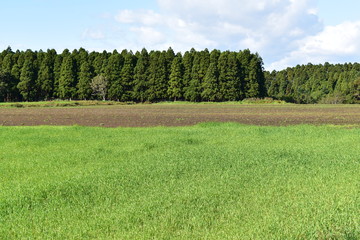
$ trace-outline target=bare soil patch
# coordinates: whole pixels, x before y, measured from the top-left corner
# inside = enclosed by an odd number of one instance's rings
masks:
[[[158,104],[144,105],[134,105],[97,106],[89,107],[33,108],[0,108],[0,125],[9,126],[59,125],[76,125],[91,126],[114,127],[138,127],[161,126],[180,126],[193,125],[202,122],[237,122],[245,124],[260,125],[272,125],[279,126],[299,124],[315,124],[356,125],[360,126],[360,105],[270,105],[216,104]]]

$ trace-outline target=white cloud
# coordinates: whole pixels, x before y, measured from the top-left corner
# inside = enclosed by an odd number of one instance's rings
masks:
[[[134,27],[130,29],[130,30],[135,33],[137,40],[138,38],[139,43],[140,43],[144,45],[142,46],[151,45],[149,46],[159,44],[165,41],[166,38],[165,38],[164,34],[158,31],[153,28],[149,27]]]
[[[317,35],[308,37],[303,40],[304,46],[299,49],[307,53],[318,54],[324,54],[322,55],[331,54],[341,54],[339,55],[348,54],[353,54],[359,52],[360,48],[360,22],[345,22],[335,26],[328,26],[321,32]]]
[[[254,51],[258,51],[266,57],[270,56],[280,56],[284,50],[284,46],[290,42],[305,37],[310,32],[316,32],[319,28],[319,22],[314,13],[315,0],[260,0],[256,1],[240,0],[224,0],[220,3],[216,0],[157,0],[161,10],[157,13],[151,10],[122,10],[115,18],[119,24],[131,30],[151,27],[157,34],[162,33],[168,45],[172,44],[174,49],[184,48],[188,49],[192,47],[199,48],[213,48],[237,50],[248,48]],[[164,42],[163,38],[158,37],[147,42],[150,48]],[[140,45],[144,44],[144,39],[132,39]]]
[[[282,59],[271,64],[269,69],[281,69],[287,66],[293,66],[297,64],[305,64],[309,62],[316,64],[318,63],[331,62],[335,63],[342,62],[348,62],[360,57],[360,21],[356,22],[346,22],[333,26],[326,26],[322,31],[315,35],[304,38],[296,42],[297,47]]]
[[[121,30],[121,34],[118,46],[125,48],[140,49],[144,47],[151,49],[165,49],[170,46],[177,51],[185,51],[193,47],[197,49],[214,48],[225,50],[229,49],[236,51],[248,48],[252,51],[258,51],[263,58],[267,69],[281,69],[288,66],[310,62],[324,62],[339,57],[360,55],[360,22],[349,22],[333,26],[324,26],[317,15],[317,0],[259,0],[255,1],[243,0],[192,0],[157,0],[159,10],[122,10],[114,17]],[[101,34],[86,32],[91,38],[101,37]],[[116,38],[111,41],[115,44]]]

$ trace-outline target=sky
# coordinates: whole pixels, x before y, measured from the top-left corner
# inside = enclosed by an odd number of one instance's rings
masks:
[[[265,70],[279,70],[301,64],[360,62],[360,0],[354,0],[217,0],[93,0],[2,0],[0,19],[0,49],[5,49],[9,46],[14,50],[38,50],[55,49],[60,53],[65,49],[73,50],[82,47],[90,51],[109,51],[126,49],[136,51],[144,47],[148,50],[165,50],[171,47],[177,52],[184,52],[194,48],[198,50],[215,49],[237,51],[249,48],[252,52],[258,52],[263,59]]]

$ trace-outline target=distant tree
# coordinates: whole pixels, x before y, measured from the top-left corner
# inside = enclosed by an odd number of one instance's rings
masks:
[[[147,100],[150,101],[159,101],[166,100],[167,98],[168,80],[166,74],[167,73],[166,66],[166,60],[165,56],[166,52],[164,51],[162,52],[158,51],[154,51],[150,53],[150,62],[149,71],[148,86],[149,86],[146,93],[148,98]]]
[[[135,57],[131,51],[126,54],[125,53],[124,64],[120,73],[121,81],[122,93],[120,96],[120,100],[123,101],[132,101],[133,91],[132,85],[133,85],[134,78],[135,58]]]
[[[146,49],[144,48],[138,55],[138,59],[136,65],[134,69],[133,93],[133,95],[134,101],[138,101],[143,102],[147,99],[148,79],[149,64],[150,58],[149,60],[149,55]]]
[[[25,101],[30,101],[34,100],[36,95],[35,88],[35,83],[36,75],[35,70],[32,59],[27,59],[24,63],[23,67],[22,68],[20,77],[20,81],[17,86],[22,96]]]
[[[177,55],[179,56],[176,56],[172,63],[170,76],[168,89],[167,92],[168,96],[174,100],[175,101],[181,98],[182,97],[183,85],[183,79],[184,67],[183,67],[181,55]]]
[[[203,101],[219,101],[221,100],[220,96],[219,87],[219,77],[218,62],[221,52],[218,50],[213,50],[210,55],[210,64],[207,70],[206,74],[202,83],[202,88],[201,97]]]
[[[55,58],[53,70],[54,81],[53,88],[53,97],[60,97],[59,83],[60,81],[61,72],[61,68],[63,60],[63,59],[62,55],[57,55]]]
[[[61,67],[61,70],[59,82],[59,94],[60,98],[65,99],[73,99],[76,95],[77,75],[76,70],[76,66],[73,57],[69,54],[64,60]]]
[[[52,52],[54,51],[49,50],[45,55],[42,60],[39,71],[37,80],[37,84],[39,93],[39,98],[42,100],[47,100],[51,98],[52,98],[54,91],[54,64],[56,53]]]
[[[109,58],[105,67],[104,75],[108,80],[108,98],[114,100],[120,100],[121,97],[123,93],[123,88],[121,78],[121,71],[123,67],[124,63],[124,57],[117,52],[114,52]]]
[[[9,73],[5,73],[0,71],[0,101],[2,102],[7,100],[8,92],[9,91],[8,82],[11,81],[11,75]]]
[[[201,101],[202,83],[207,72],[210,62],[210,55],[208,49],[204,49],[206,50],[200,52],[196,52],[194,58],[192,68],[191,79],[188,85],[184,94],[186,100],[192,101],[194,102]]]
[[[90,84],[92,80],[93,76],[92,70],[90,64],[86,61],[88,60],[83,60],[83,61],[80,68],[79,79],[77,86],[77,91],[79,98],[85,100],[90,99],[91,93],[92,93],[92,89]]]
[[[205,101],[219,101],[219,73],[218,68],[216,63],[211,63],[205,76],[203,83],[203,90],[201,94],[202,99]]]
[[[104,102],[106,99],[107,90],[108,80],[102,75],[97,75],[92,79],[91,84],[92,91],[94,96],[103,100]]]

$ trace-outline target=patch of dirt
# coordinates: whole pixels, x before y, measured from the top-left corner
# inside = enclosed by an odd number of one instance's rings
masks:
[[[0,108],[0,125],[9,126],[59,125],[76,125],[91,126],[114,127],[138,127],[161,126],[180,126],[193,125],[202,122],[237,122],[245,124],[260,125],[273,125],[278,126],[300,124],[311,124],[360,125],[360,105],[241,105],[219,104],[164,104],[140,105],[123,105],[88,107],[58,108]]]

